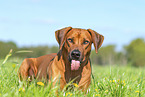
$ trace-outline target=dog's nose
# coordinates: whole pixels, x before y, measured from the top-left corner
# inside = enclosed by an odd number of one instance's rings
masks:
[[[76,59],[76,60],[80,58],[81,52],[78,50],[73,50],[71,54],[72,58],[72,59]]]

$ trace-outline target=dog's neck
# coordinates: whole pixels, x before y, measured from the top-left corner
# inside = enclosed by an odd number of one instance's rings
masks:
[[[65,72],[64,73],[66,82],[68,83],[72,80],[75,80],[72,82],[76,83],[80,83],[79,82],[82,76],[82,72],[83,68],[88,62],[88,60],[84,61],[86,62],[81,63],[79,69],[77,70],[71,70],[71,62],[69,60],[67,54],[68,56],[68,54],[67,50],[62,50],[62,53],[61,58],[65,61],[63,62],[65,67]]]

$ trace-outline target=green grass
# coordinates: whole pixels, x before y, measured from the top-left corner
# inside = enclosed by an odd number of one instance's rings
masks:
[[[22,59],[18,58],[11,58],[7,60],[5,64],[2,65],[3,61],[4,60],[0,60],[0,96],[5,97],[47,97],[51,96],[52,97],[56,97],[57,95],[56,90],[58,90],[58,96],[63,97],[61,96],[70,97],[84,97],[82,96],[91,97],[96,97],[94,96],[103,97],[145,97],[145,80],[144,82],[145,76],[145,72],[144,70],[145,68],[140,68],[121,66],[101,66],[93,65],[93,70],[94,79],[92,79],[92,82],[89,88],[89,92],[86,94],[78,90],[72,91],[69,90],[65,91],[59,91],[59,86],[53,87],[55,88],[50,88],[51,86],[51,84],[47,85],[39,85],[38,86],[37,81],[34,81],[27,86],[28,85],[23,85],[25,86],[19,84],[18,79],[17,72],[20,65],[22,61]]]

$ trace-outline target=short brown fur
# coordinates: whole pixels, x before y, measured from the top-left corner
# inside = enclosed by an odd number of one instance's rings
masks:
[[[94,45],[96,53],[97,53],[103,42],[104,38],[105,37],[96,32],[90,29],[85,30],[85,29],[74,28],[70,27],[67,27],[56,31],[55,33],[56,39],[59,44],[59,51],[56,55],[56,53],[46,55],[36,58],[25,58],[21,65],[18,72],[18,77],[19,75],[20,80],[27,80],[28,77],[30,77],[32,81],[33,78],[38,78],[38,80],[45,79],[46,82],[51,82],[53,79],[53,85],[55,85],[58,79],[59,81],[60,79],[60,88],[63,89],[66,84],[73,80],[74,83],[78,83],[80,89],[85,90],[88,88],[91,82],[91,66],[89,56],[90,56],[91,48],[91,44],[94,43]],[[80,66],[78,70],[71,70],[71,52],[75,50],[81,51],[80,52],[80,56],[78,60],[81,62]]]

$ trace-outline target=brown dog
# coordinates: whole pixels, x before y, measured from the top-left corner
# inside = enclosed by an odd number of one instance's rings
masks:
[[[74,28],[70,27],[67,27],[56,31],[55,34],[56,39],[59,44],[59,51],[56,55],[55,53],[53,54],[46,55],[36,58],[26,58],[22,63],[19,69],[18,73],[20,80],[26,80],[29,76],[32,80],[32,78],[45,79],[45,80],[50,82],[53,81],[53,86],[58,81],[56,80],[60,80],[60,88],[63,89],[66,84],[72,80],[75,80],[72,82],[77,83],[78,83],[79,88],[83,90],[86,90],[90,84],[91,80],[91,66],[89,57],[90,55],[91,49],[91,45],[93,42],[95,49],[96,53],[97,53],[103,42],[104,38],[103,36],[96,32],[90,29],[85,30],[85,29]]]

